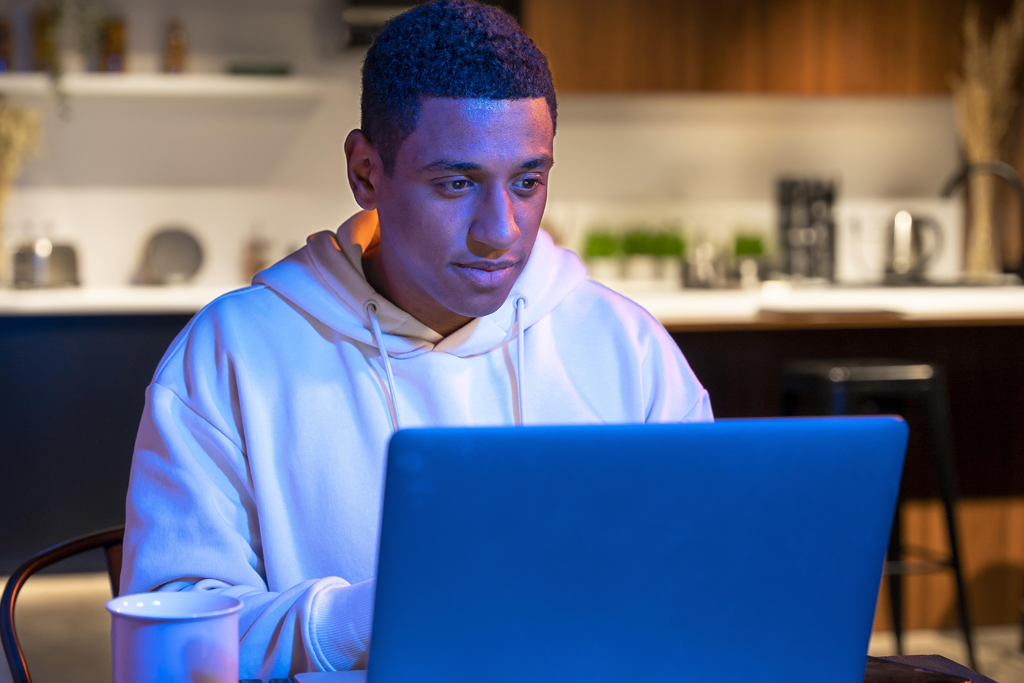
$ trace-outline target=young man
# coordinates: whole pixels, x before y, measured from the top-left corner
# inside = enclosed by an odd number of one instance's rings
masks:
[[[122,590],[126,593],[156,590],[214,590],[241,598],[241,676],[277,678],[304,671],[363,667],[369,642],[384,461],[388,438],[402,426],[668,422],[712,420],[709,399],[665,329],[639,306],[588,280],[582,263],[540,231],[552,158],[557,103],[545,58],[507,15],[468,0],[440,0],[399,15],[388,24],[369,51],[363,69],[362,127],[347,139],[348,178],[362,211],[337,231],[312,235],[306,246],[256,277],[253,286],[221,297],[198,314],[174,342],[154,375],[137,441],[128,500]]]

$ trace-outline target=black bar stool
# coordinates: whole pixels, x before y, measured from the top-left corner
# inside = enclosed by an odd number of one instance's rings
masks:
[[[900,512],[903,500],[897,505],[884,573],[889,581],[892,618],[898,653],[903,653],[902,575],[952,569],[955,576],[958,612],[971,669],[976,669],[970,619],[961,565],[955,514],[957,491],[946,381],[942,368],[933,364],[884,359],[846,359],[842,360],[808,360],[791,362],[784,366],[782,380],[781,415],[795,415],[802,398],[812,399],[814,414],[843,415],[863,412],[857,409],[870,400],[886,412],[903,413],[906,399],[917,396],[923,399],[929,448],[933,458],[945,513],[950,549],[949,555],[937,558],[927,551],[903,547],[901,536]],[[914,561],[904,560],[905,554],[916,556]]]

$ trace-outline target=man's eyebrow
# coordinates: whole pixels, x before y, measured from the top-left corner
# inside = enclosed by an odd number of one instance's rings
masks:
[[[471,162],[463,162],[446,159],[439,159],[423,167],[422,171],[465,171],[480,170],[482,167],[478,164]]]
[[[554,162],[553,157],[544,154],[543,156],[524,162],[520,168],[527,170],[539,168],[547,168],[552,166]]]

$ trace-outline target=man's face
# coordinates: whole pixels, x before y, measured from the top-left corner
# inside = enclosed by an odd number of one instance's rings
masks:
[[[379,175],[375,195],[381,230],[379,258],[390,287],[403,290],[402,295],[411,299],[409,310],[438,307],[467,318],[486,316],[501,307],[529,257],[538,233],[546,201],[548,174],[552,164],[553,125],[546,99],[502,100],[423,98],[416,130],[401,143],[391,176]]]

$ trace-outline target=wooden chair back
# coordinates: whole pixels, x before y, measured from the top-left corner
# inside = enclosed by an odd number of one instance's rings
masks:
[[[25,583],[32,575],[49,566],[80,553],[99,548],[104,550],[113,595],[118,596],[122,556],[124,526],[118,526],[76,538],[51,547],[33,556],[16,569],[8,579],[0,603],[0,639],[11,671],[13,683],[32,683],[25,658],[17,637],[14,618],[15,606],[19,594]]]

